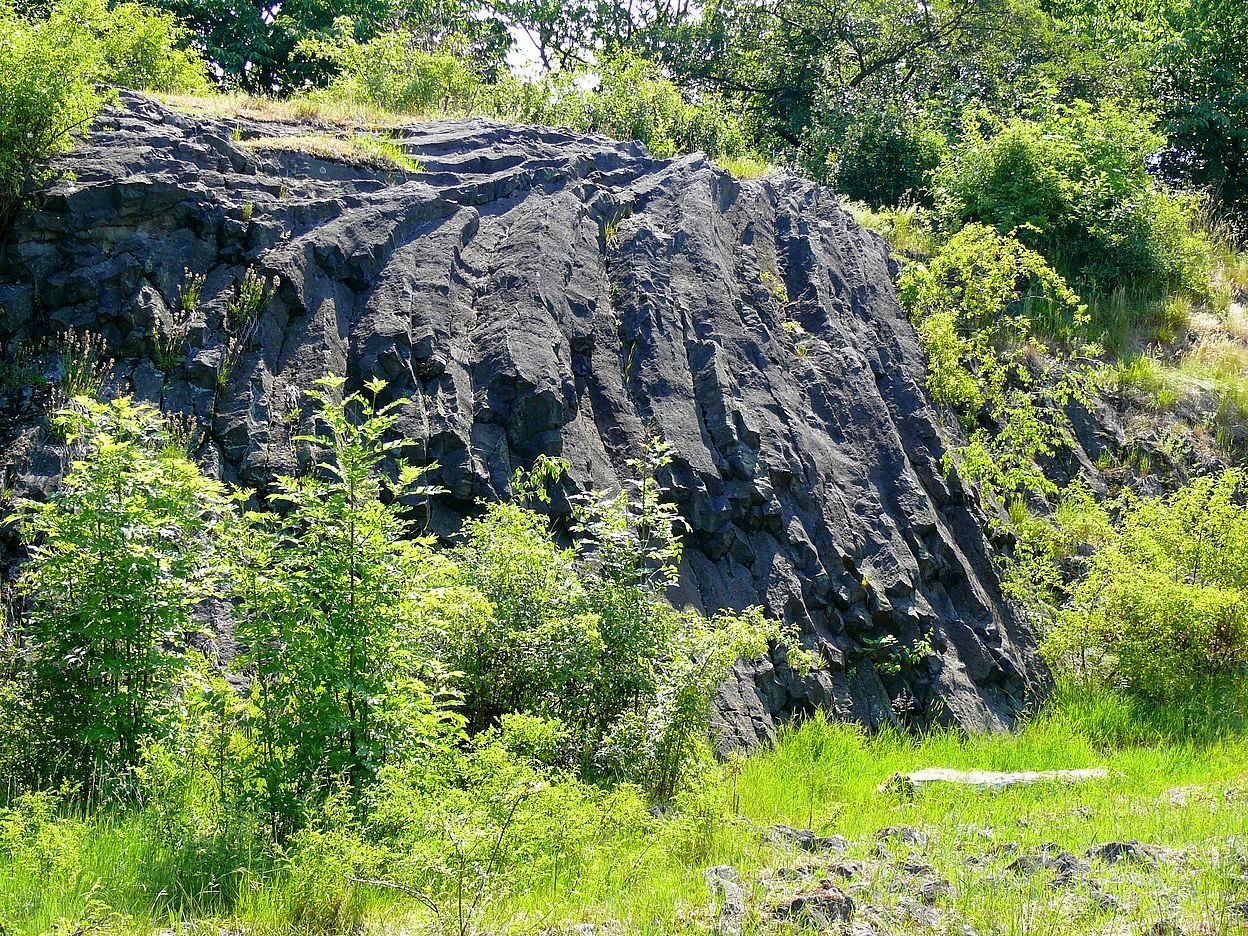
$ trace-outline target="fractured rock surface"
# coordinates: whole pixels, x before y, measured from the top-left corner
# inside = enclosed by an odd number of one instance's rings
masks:
[[[307,127],[191,117],[129,93],[61,163],[71,174],[16,226],[0,260],[0,334],[9,348],[71,328],[100,333],[116,358],[114,385],[193,419],[205,433],[198,457],[223,480],[263,489],[276,474],[296,471],[305,389],[326,372],[387,379],[392,393],[410,398],[400,429],[419,444],[410,456],[440,464],[430,479],[451,491],[431,505],[430,531],[448,538],[481,500],[508,496],[511,474],[543,453],[567,458],[571,470],[551,508],[559,523],[574,492],[615,486],[651,434],[673,445],[672,493],[690,527],[677,602],[710,611],[758,604],[798,626],[821,666],[805,677],[789,669],[781,655],[746,668],[721,694],[717,728],[724,745],[753,745],[785,717],[821,708],[865,722],[956,723],[972,729],[1003,727],[1046,683],[1033,640],[1002,602],[979,515],[959,481],[941,472],[946,437],[925,393],[922,352],[892,290],[886,246],[855,223],[830,191],[784,173],[739,183],[698,155],[661,162],[636,144],[477,120],[429,123],[398,129],[395,137],[424,171],[389,175],[287,152],[255,153],[241,144],[254,137],[309,133]],[[29,492],[50,490],[63,463],[19,393],[0,442],[7,481]],[[177,309],[185,268],[206,278],[182,359],[159,367],[151,335]],[[226,308],[248,269],[279,284],[255,322],[229,335]],[[917,666],[883,665],[878,640],[890,634],[907,645],[930,636],[934,653]]]

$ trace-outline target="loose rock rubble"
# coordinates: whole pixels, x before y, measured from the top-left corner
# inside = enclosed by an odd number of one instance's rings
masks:
[[[790,921],[821,928],[827,928],[839,923],[849,923],[853,917],[854,907],[852,899],[829,879],[825,879],[814,889],[796,894],[774,907],[769,914],[773,919]]]
[[[775,825],[768,830],[768,839],[777,844],[794,846],[805,852],[844,852],[849,846],[848,840],[842,836],[816,836],[810,829],[797,829],[783,825]]]

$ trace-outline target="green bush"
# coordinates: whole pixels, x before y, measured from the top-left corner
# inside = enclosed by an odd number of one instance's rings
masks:
[[[1090,558],[1086,572],[1076,583],[1045,642],[1046,653],[1060,666],[1084,676],[1109,680],[1157,703],[1176,704],[1207,693],[1228,676],[1244,674],[1248,659],[1248,474],[1238,469],[1195,480],[1169,496],[1142,500],[1127,492],[1109,507],[1109,512],[1120,516],[1115,528]]]
[[[875,208],[898,206],[904,203],[930,205],[932,177],[949,146],[944,135],[927,115],[897,106],[869,100],[866,107],[830,111],[840,119],[823,121],[812,128],[801,157],[802,165],[818,180],[830,185],[847,197]]]
[[[94,26],[102,51],[104,68],[101,79],[104,83],[132,89],[166,92],[195,92],[209,90],[207,62],[189,46],[192,36],[171,14],[132,1],[110,6],[103,0],[76,0],[78,7],[76,15],[98,25]]]
[[[457,672],[471,729],[478,731],[494,726],[505,713],[519,712],[555,718],[584,730],[589,707],[597,704],[598,662],[605,649],[603,636],[576,571],[574,551],[557,546],[545,518],[516,504],[491,504],[481,518],[468,521],[461,532],[464,541],[454,552],[456,583],[471,600],[454,602],[462,611],[447,622],[445,630],[448,664]]]
[[[741,156],[749,152],[744,127],[721,97],[708,93],[692,99],[653,63],[635,54],[619,53],[604,57],[596,66],[576,72],[561,72],[533,82],[512,79],[500,83],[493,91],[490,107],[496,113],[509,119],[604,134],[618,139],[643,141],[659,158],[700,150],[710,156]]]
[[[256,732],[249,747],[259,755],[252,784],[271,819],[289,820],[301,802],[317,801],[344,780],[356,802],[381,767],[454,735],[455,721],[438,695],[446,674],[424,647],[423,601],[437,568],[426,540],[412,538],[402,499],[427,497],[435,491],[419,482],[425,469],[403,464],[394,480],[382,470],[387,455],[403,443],[389,438],[404,400],[380,403],[384,382],[371,382],[363,392],[343,395],[343,378],[324,378],[312,397],[318,405],[316,433],[297,438],[311,450],[312,467],[304,476],[279,478],[271,499],[277,511],[245,513],[232,542],[233,586],[237,603],[237,634],[246,647],[241,660],[251,675],[251,712],[246,722]]]
[[[399,113],[424,114],[472,112],[478,105],[484,92],[484,82],[471,66],[471,55],[451,41],[433,49],[418,34],[400,30],[383,33],[364,43],[356,41],[354,23],[348,18],[340,18],[331,38],[309,38],[300,42],[296,50],[305,57],[321,59],[331,63],[338,72],[320,96],[331,99],[344,99]]]
[[[928,358],[927,383],[934,400],[959,412],[970,440],[951,454],[960,471],[997,495],[1030,492],[1045,495],[1057,492],[1039,463],[1069,443],[1069,435],[1060,410],[1069,399],[1084,397],[1091,374],[1084,368],[1071,365],[1072,359],[1085,351],[1078,343],[1078,334],[1087,317],[1079,298],[1035,250],[986,226],[971,223],[952,237],[927,264],[915,264],[901,277],[898,294],[908,309]]]
[[[62,417],[76,459],[59,491],[47,502],[23,502],[19,509],[22,535],[31,555],[17,582],[29,605],[19,628],[28,664],[23,682],[31,743],[39,746],[39,784],[75,780],[90,796],[108,793],[139,763],[144,744],[166,731],[188,637],[197,631],[191,611],[219,576],[212,546],[224,505],[221,489],[168,442],[168,430],[156,411],[123,398],[105,405],[81,397]]]
[[[29,190],[46,182],[52,174],[45,161],[71,146],[71,133],[88,125],[105,100],[94,85],[103,67],[102,52],[90,27],[65,14],[65,7],[55,7],[48,18],[29,20],[22,18],[8,0],[0,0],[0,232],[5,228]]]
[[[419,35],[401,30],[384,33],[363,44],[355,40],[350,19],[341,19],[331,39],[305,39],[298,47],[302,55],[331,62],[338,72],[325,89],[312,95],[327,100],[342,99],[390,111],[422,115],[480,113],[518,122],[534,123],[644,142],[660,158],[699,150],[710,156],[747,156],[745,129],[721,99],[709,93],[692,100],[652,62],[626,52],[604,57],[595,67],[561,72],[531,80],[508,76],[489,84],[474,66],[470,51],[452,38],[432,47]]]
[[[976,111],[967,115],[961,136],[936,174],[937,204],[950,227],[978,221],[1005,233],[1016,232],[1080,288],[1107,293],[1120,286],[1157,295],[1177,289],[1206,293],[1210,274],[1208,241],[1195,227],[1197,203],[1160,187],[1149,174],[1146,160],[1165,144],[1146,114],[1109,104],[1094,106],[1080,101],[1066,107],[1051,106],[1040,119],[1001,121]]]
[[[49,7],[46,14],[25,19],[9,0],[0,0],[0,230],[12,218],[26,194],[54,177],[47,160],[71,147],[73,133],[84,130],[112,95],[96,87],[101,84],[167,91],[206,88],[206,65],[198,55],[181,47],[188,37],[168,14],[160,13],[136,3],[124,3],[110,9],[105,0],[60,0]]]
[[[462,544],[453,551],[458,597],[445,602],[452,610],[440,625],[447,665],[456,673],[470,727],[477,734],[502,723],[507,741],[526,747],[536,742],[521,739],[542,727],[546,759],[577,764],[585,775],[640,783],[660,797],[672,796],[681,776],[705,753],[697,741],[705,736],[713,695],[738,657],[756,658],[767,651],[768,640],[790,639],[777,622],[765,620],[756,608],[738,616],[707,617],[675,610],[664,598],[679,558],[678,518],[657,477],[669,460],[657,441],[632,466],[634,473],[617,495],[592,495],[576,500],[578,547],[560,549],[545,517],[516,504],[492,504],[481,518],[464,524]],[[516,486],[521,493],[536,493],[540,482],[520,473]],[[514,721],[515,713],[537,718]],[[546,477],[559,474],[544,465]]]

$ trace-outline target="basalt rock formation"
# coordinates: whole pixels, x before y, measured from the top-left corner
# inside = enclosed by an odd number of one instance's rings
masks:
[[[197,454],[212,474],[257,489],[297,467],[293,436],[308,416],[302,393],[327,372],[386,379],[393,394],[409,397],[401,427],[450,493],[431,504],[430,529],[445,537],[484,499],[507,497],[512,473],[546,452],[571,465],[552,512],[566,512],[570,493],[614,486],[647,437],[660,436],[673,446],[672,494],[689,526],[677,602],[709,610],[758,604],[798,625],[821,666],[803,677],[777,657],[745,668],[721,696],[717,727],[724,744],[752,744],[786,716],[821,708],[871,724],[946,722],[979,729],[1005,726],[1046,684],[1032,638],[1003,602],[973,497],[940,467],[948,439],[926,394],[920,346],[893,293],[887,247],[853,220],[830,191],[783,172],[740,183],[700,156],[655,160],[638,144],[478,120],[425,123],[393,131],[422,171],[386,172],[253,145],[258,137],[309,135],[310,127],[190,116],[125,93],[61,164],[68,174],[15,226],[0,262],[0,333],[7,350],[70,329],[100,334],[115,358],[111,384],[193,420],[203,432]],[[12,391],[2,457],[7,483],[35,493],[55,485],[63,458],[33,412],[32,388]],[[156,354],[152,335],[175,318],[188,271],[206,278],[189,330],[173,356]],[[229,321],[228,306],[249,271],[265,279],[272,293],[253,322]],[[910,648],[930,639],[931,654],[897,652],[882,637]]]

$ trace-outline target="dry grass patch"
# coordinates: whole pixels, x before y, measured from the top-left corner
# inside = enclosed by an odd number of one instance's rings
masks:
[[[299,153],[318,159],[340,163],[368,170],[388,172],[419,172],[423,168],[421,164],[407,155],[394,142],[358,132],[348,138],[326,134],[310,134],[264,137],[241,141],[239,145],[256,152],[280,152]]]
[[[196,94],[169,94],[155,95],[157,100],[174,110],[192,115],[230,119],[242,119],[291,124],[318,123],[345,129],[388,128],[411,123],[411,117],[398,115],[349,101],[301,97],[282,99],[252,96],[234,93]]]

